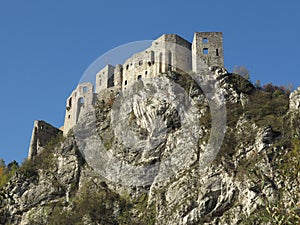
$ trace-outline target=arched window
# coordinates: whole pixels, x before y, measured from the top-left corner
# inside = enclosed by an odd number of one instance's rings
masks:
[[[83,90],[84,93],[88,91],[88,87],[86,85],[85,87],[84,85]]]
[[[204,48],[203,50],[203,54],[207,55],[209,53],[208,48]]]
[[[81,96],[78,100],[78,102],[80,105],[84,105],[84,98],[82,97]]]

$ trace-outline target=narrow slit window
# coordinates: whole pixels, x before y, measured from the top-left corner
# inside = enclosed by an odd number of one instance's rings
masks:
[[[125,80],[124,84],[126,87],[127,83],[127,80]]]
[[[155,60],[155,55],[154,51],[151,51],[151,64],[154,64]]]
[[[220,50],[216,49],[216,56],[219,56],[219,51]]]
[[[69,98],[69,102],[68,105],[71,109],[72,105],[72,98]]]

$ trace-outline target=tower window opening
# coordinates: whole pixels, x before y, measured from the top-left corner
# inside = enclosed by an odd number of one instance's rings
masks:
[[[207,55],[209,53],[208,48],[204,48],[203,50],[203,54]]]
[[[79,98],[79,102],[82,106],[84,103],[84,98],[80,97],[82,98]]]
[[[163,57],[162,53],[159,53],[159,73],[162,73],[162,57]]]
[[[172,71],[172,54],[169,50],[168,55],[168,71]]]
[[[151,57],[150,55],[151,59],[151,64],[154,64],[155,60],[155,52],[153,51],[151,51]]]
[[[140,62],[139,60],[139,65],[140,67],[143,63],[142,59]]]
[[[127,80],[125,80],[124,84],[126,87],[127,83]]]
[[[84,93],[88,91],[88,87],[86,85],[85,87],[84,85],[83,90]]]
[[[208,39],[207,38],[203,38],[202,43],[204,44],[208,43]]]
[[[68,106],[71,108],[72,106],[72,98],[69,98]]]
[[[216,56],[219,56],[219,52],[217,48],[216,51]]]
[[[138,75],[137,80],[142,80],[142,75]]]
[[[129,69],[129,65],[127,63],[126,68],[127,71]]]
[[[145,75],[149,74],[148,73],[148,71],[145,71]]]

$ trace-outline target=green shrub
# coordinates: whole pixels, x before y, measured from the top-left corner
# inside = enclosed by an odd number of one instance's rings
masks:
[[[19,172],[24,175],[28,177],[32,177],[37,176],[38,172],[38,169],[47,170],[52,170],[56,163],[56,160],[54,156],[55,150],[56,147],[64,141],[64,138],[62,134],[59,134],[57,137],[49,141],[41,152],[32,159],[25,159],[20,168],[19,167]]]
[[[18,163],[15,161],[14,161],[10,163],[6,166],[3,160],[3,164],[0,167],[0,189],[3,188],[14,175],[17,171],[19,167]]]

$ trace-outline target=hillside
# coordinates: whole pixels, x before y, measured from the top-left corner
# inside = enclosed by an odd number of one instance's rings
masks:
[[[172,225],[177,224],[191,225],[196,224],[228,225],[237,224],[298,224],[300,220],[300,110],[300,88],[290,94],[285,89],[270,85],[261,88],[253,86],[247,79],[235,74],[224,73],[216,77],[220,85],[217,90],[224,96],[226,105],[213,105],[204,86],[198,85],[189,75],[172,72],[158,76],[150,81],[137,82],[129,92],[128,96],[123,96],[116,92],[104,91],[96,102],[94,114],[87,113],[67,137],[58,136],[55,140],[49,141],[44,151],[33,159],[25,162],[2,188],[0,192],[0,224],[42,225],[85,224],[140,224]],[[222,140],[220,150],[216,152],[208,147],[211,140]],[[214,137],[213,129],[219,128],[221,132],[223,122],[226,129],[224,138],[219,136]],[[227,123],[215,119],[225,118]]]

